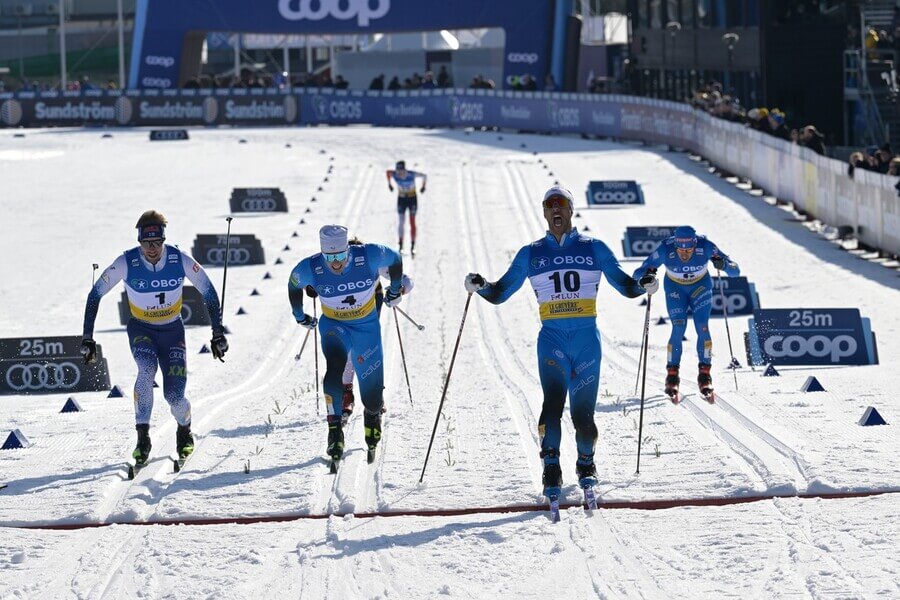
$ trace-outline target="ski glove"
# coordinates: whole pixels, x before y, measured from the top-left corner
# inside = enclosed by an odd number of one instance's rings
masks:
[[[426,187],[427,186],[423,185],[420,190],[420,193],[425,193],[426,191]]]
[[[97,358],[97,351],[96,342],[90,338],[84,338],[81,345],[80,352],[86,364],[92,364],[96,362]]]
[[[213,330],[213,336],[210,343],[210,347],[214,358],[221,360],[226,352],[228,351],[229,347],[227,340],[222,330]]]
[[[649,273],[640,278],[638,283],[643,287],[648,295],[651,295],[658,291],[659,283],[655,275]]]
[[[305,289],[305,291],[308,297],[313,298],[314,298],[318,297],[318,293],[315,290],[312,285],[307,285]]]
[[[485,280],[480,274],[474,273],[470,273],[466,276],[464,285],[468,293],[475,293],[487,287],[487,284]]]
[[[389,191],[393,192],[394,191],[394,187],[390,184],[389,185]]]
[[[304,318],[297,323],[306,328],[311,330],[316,328],[317,324],[317,319],[309,315],[304,313]]]
[[[384,302],[387,306],[392,308],[396,306],[401,302],[402,296],[401,292],[394,292],[389,288],[386,292],[384,296]]]

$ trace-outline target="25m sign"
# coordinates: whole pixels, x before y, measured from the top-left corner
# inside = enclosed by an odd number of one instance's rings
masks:
[[[792,309],[761,309],[754,311],[753,318],[749,319],[748,353],[752,364],[759,365],[767,364],[804,366],[837,365],[862,365],[878,363],[876,340],[869,319],[861,317],[859,309],[821,309],[796,308]]]

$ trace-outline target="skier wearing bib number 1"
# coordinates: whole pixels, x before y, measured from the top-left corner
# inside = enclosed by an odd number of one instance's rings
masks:
[[[547,236],[520,249],[506,273],[495,283],[487,282],[480,274],[471,273],[465,277],[465,289],[494,304],[506,302],[528,278],[536,294],[542,323],[537,342],[538,369],[543,392],[543,404],[539,421],[544,493],[551,504],[551,511],[557,511],[562,482],[560,462],[561,419],[568,393],[578,452],[576,469],[588,506],[594,505],[593,487],[596,483],[594,452],[598,432],[593,418],[599,386],[601,351],[600,335],[596,323],[596,297],[602,274],[622,296],[633,298],[646,292],[637,282],[622,270],[612,252],[604,242],[582,235],[571,223],[574,201],[571,191],[561,186],[552,186],[543,197],[543,214],[548,226]]]
[[[698,386],[702,395],[710,402],[714,401],[711,373],[712,343],[708,326],[712,305],[713,287],[707,264],[712,262],[715,269],[733,277],[740,276],[739,266],[705,236],[697,235],[693,227],[682,226],[675,228],[674,235],[662,241],[657,248],[634,273],[634,277],[652,294],[660,287],[656,277],[656,270],[664,264],[666,268],[664,287],[667,309],[672,325],[668,348],[665,392],[676,405],[681,399],[679,390],[680,378],[679,372],[682,352],[682,343],[687,324],[687,312],[690,307],[698,338],[696,347],[699,361]]]
[[[211,350],[215,358],[222,358],[229,347],[221,323],[220,304],[216,291],[202,267],[189,255],[165,243],[166,218],[158,212],[151,210],[142,214],[136,225],[140,245],[124,252],[103,272],[88,295],[85,311],[81,352],[86,362],[91,363],[97,360],[97,346],[92,337],[100,299],[123,280],[131,315],[127,328],[131,351],[138,368],[138,374],[134,387],[135,418],[138,441],[132,455],[137,469],[146,464],[151,448],[149,426],[153,405],[153,386],[157,368],[161,367],[163,374],[163,394],[177,423],[176,448],[180,462],[184,460],[193,452],[194,442],[191,430],[191,405],[184,395],[187,375],[186,364],[185,330],[181,315],[183,282],[186,277],[202,295],[212,324]]]

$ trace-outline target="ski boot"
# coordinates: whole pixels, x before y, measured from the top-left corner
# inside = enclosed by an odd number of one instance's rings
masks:
[[[344,389],[342,399],[342,424],[346,424],[353,411],[355,400],[353,390],[353,383],[348,384],[344,384]]]
[[[561,491],[562,481],[562,474],[561,469],[558,463],[544,464],[542,480],[544,488],[543,494],[547,497],[549,503],[550,519],[554,523],[560,521],[559,506],[559,499]]]
[[[176,447],[178,458],[183,460],[190,456],[194,450],[194,440],[191,431],[190,422],[186,426],[178,425],[176,435]]]
[[[367,458],[368,463],[373,463],[375,458],[375,452],[377,445],[380,440],[382,435],[381,422],[381,410],[373,414],[364,409],[364,427],[365,441],[368,447]]]
[[[715,395],[712,385],[712,378],[710,373],[711,365],[704,363],[699,363],[698,384],[701,395],[710,403],[714,403],[715,399]]]
[[[415,240],[411,241],[410,251],[411,253],[411,257],[415,257]]]
[[[585,464],[577,463],[576,468],[579,479],[579,485],[582,489],[584,496],[584,503],[588,510],[594,510],[598,507],[594,487],[597,482],[595,465],[591,457],[587,457],[579,456],[579,460],[585,459],[591,459],[591,462]]]
[[[332,474],[337,472],[337,466],[343,455],[344,449],[344,439],[341,422],[337,419],[332,422],[329,416],[328,431],[328,438],[327,453],[331,460],[330,470]]]
[[[667,374],[665,382],[665,392],[666,394],[674,404],[678,404],[681,400],[679,389],[680,382],[679,371],[680,367],[677,365],[667,365]]]
[[[402,237],[399,241],[398,248],[398,253],[402,255],[403,253],[403,240]]]
[[[136,466],[143,466],[147,462],[152,446],[149,434],[149,424],[136,424],[137,436],[137,444],[132,454]]]

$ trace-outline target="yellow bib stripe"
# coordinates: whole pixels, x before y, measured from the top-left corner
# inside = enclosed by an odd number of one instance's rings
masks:
[[[546,320],[563,318],[584,317],[596,317],[596,298],[589,298],[587,299],[560,300],[545,302],[540,304],[540,317],[542,321]]]
[[[375,308],[376,304],[375,296],[372,295],[369,300],[361,307],[345,310],[337,310],[327,306],[323,302],[321,305],[323,315],[333,319],[345,321],[359,319],[364,317],[371,313]]]
[[[147,310],[140,307],[129,301],[130,310],[132,315],[139,320],[152,323],[161,323],[171,321],[173,317],[181,313],[182,304],[182,300],[180,297],[177,302],[171,306],[166,308]]]

